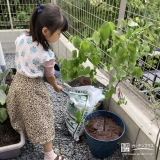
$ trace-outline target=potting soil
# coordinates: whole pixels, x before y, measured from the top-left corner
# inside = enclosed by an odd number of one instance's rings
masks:
[[[90,122],[86,125],[86,130],[88,133],[88,134],[97,139],[101,140],[105,140],[107,141],[117,139],[122,133],[122,128],[111,118],[104,117],[100,116],[101,117],[95,117],[88,121]]]

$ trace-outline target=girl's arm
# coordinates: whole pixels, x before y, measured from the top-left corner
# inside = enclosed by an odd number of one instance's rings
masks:
[[[53,87],[55,90],[55,91],[60,92],[62,89],[62,87],[58,85],[57,86],[56,77],[54,75],[54,60],[53,59],[48,61],[47,61],[42,64],[44,67],[44,72],[46,77],[48,81]]]
[[[59,84],[58,86],[56,82],[56,78],[53,74],[53,76],[49,77],[46,76],[46,77],[48,81],[53,87],[56,92],[60,92],[62,89],[62,88]]]

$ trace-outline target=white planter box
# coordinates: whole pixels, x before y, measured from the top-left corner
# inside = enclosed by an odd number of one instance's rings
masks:
[[[24,134],[21,134],[20,137],[20,142],[16,144],[6,146],[2,147],[0,147],[0,159],[4,160],[5,159],[14,158],[19,156],[21,147],[25,144],[25,138]]]

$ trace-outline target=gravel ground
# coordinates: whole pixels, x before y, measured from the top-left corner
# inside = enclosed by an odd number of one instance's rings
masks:
[[[49,91],[51,101],[55,118],[55,125],[56,135],[54,140],[53,141],[53,146],[54,152],[61,155],[67,159],[65,160],[100,160],[97,158],[93,157],[89,150],[89,148],[87,144],[86,139],[84,135],[82,137],[82,142],[78,143],[74,140],[68,131],[65,123],[63,114],[65,111],[65,105],[67,98],[67,96],[62,93],[56,93],[50,85],[46,83],[47,87]],[[20,156],[16,158],[9,160],[43,160],[43,149],[41,145],[35,144],[30,144],[26,136],[26,142],[24,146],[22,147]],[[120,149],[120,145],[118,144],[116,149],[114,153],[109,157],[104,159],[105,160],[128,160],[128,158],[122,155]],[[7,67],[15,67],[14,62],[14,54],[5,54],[5,58],[7,65]],[[61,79],[57,79],[57,83],[61,85],[62,85],[62,83]]]

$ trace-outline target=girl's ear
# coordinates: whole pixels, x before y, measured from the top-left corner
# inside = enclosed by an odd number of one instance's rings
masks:
[[[48,28],[44,27],[42,29],[42,34],[46,37],[50,36],[49,35],[49,31]]]

